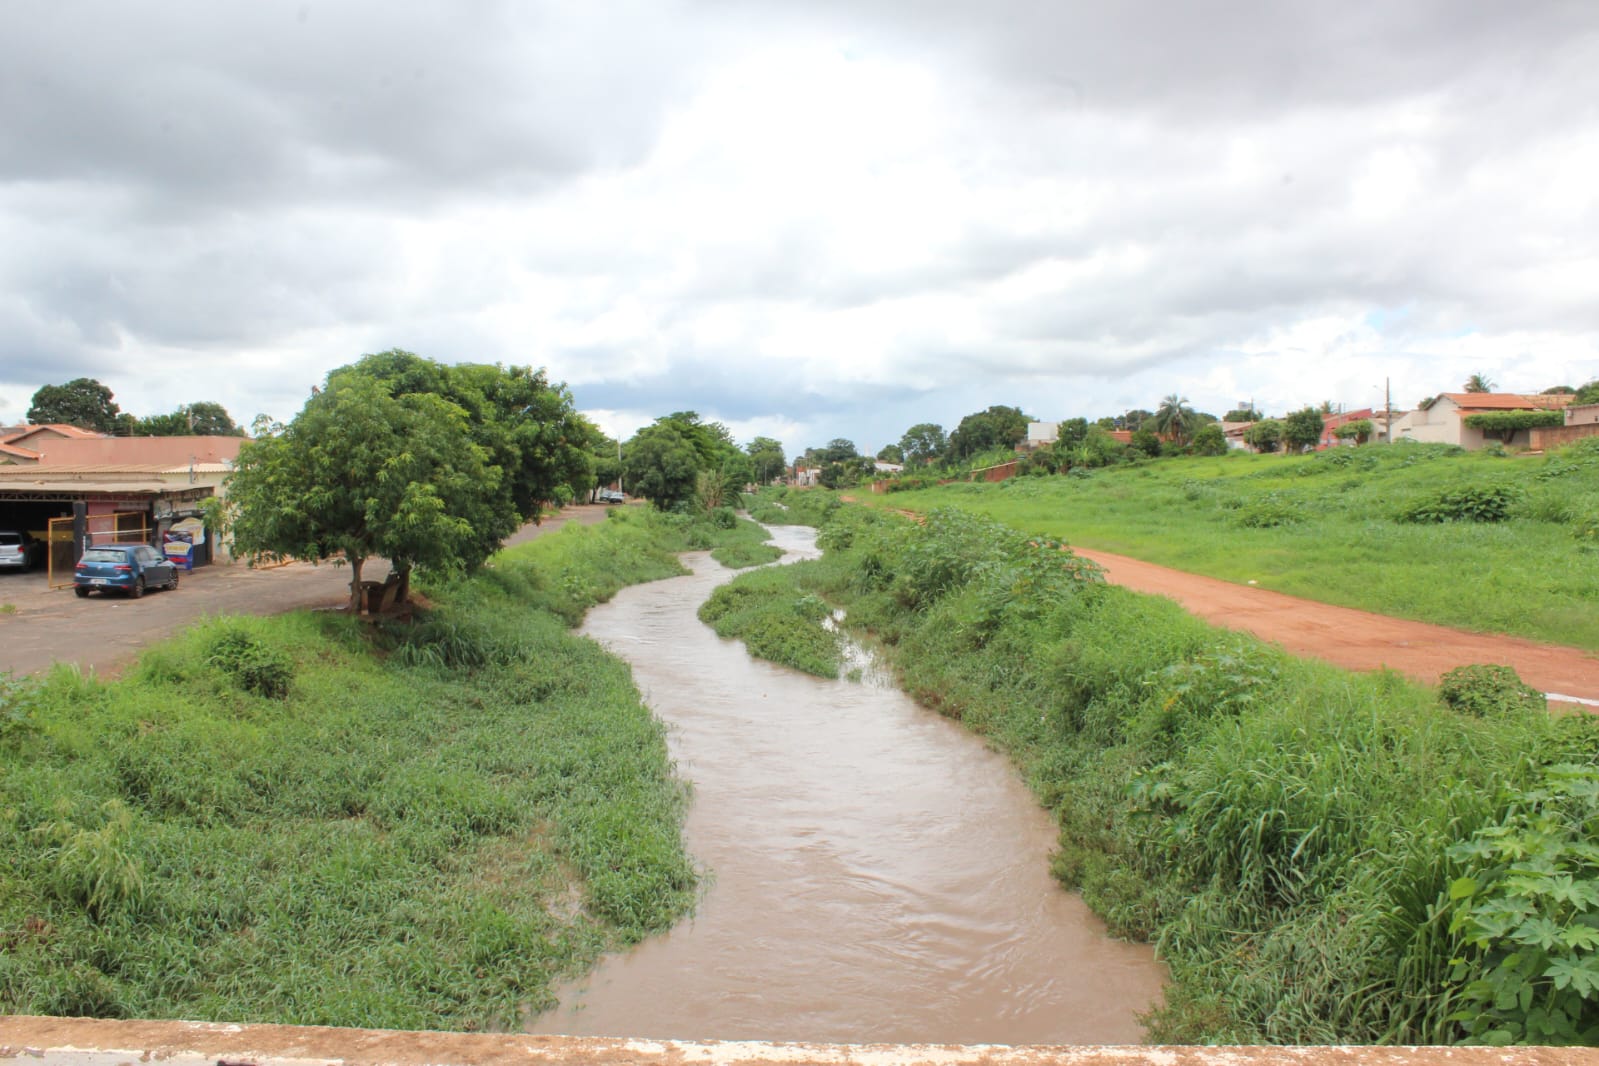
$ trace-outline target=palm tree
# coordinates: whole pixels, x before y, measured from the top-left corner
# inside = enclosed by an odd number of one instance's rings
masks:
[[[1464,388],[1467,393],[1491,393],[1497,385],[1480,372],[1473,373],[1465,384]]]
[[[1187,399],[1176,394],[1170,394],[1163,399],[1154,416],[1155,431],[1180,443],[1185,442],[1193,425],[1194,411],[1188,405]]]

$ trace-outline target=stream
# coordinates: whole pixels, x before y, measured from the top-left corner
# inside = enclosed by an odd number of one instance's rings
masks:
[[[619,1037],[867,1043],[1128,1044],[1143,1039],[1136,1015],[1157,1001],[1165,973],[1148,946],[1115,941],[1076,895],[1064,891],[1047,871],[1056,830],[1009,762],[959,725],[919,706],[869,666],[857,681],[818,679],[750,658],[740,642],[720,640],[695,614],[712,590],[735,575],[702,553],[690,553],[692,575],[631,587],[590,612],[581,631],[629,663],[647,702],[668,727],[671,752],[694,792],[685,830],[688,849],[707,879],[696,913],[669,932],[605,960],[581,982],[557,990],[562,1006],[531,1020],[530,1032]],[[817,555],[812,528],[776,525],[771,533],[790,561]]]

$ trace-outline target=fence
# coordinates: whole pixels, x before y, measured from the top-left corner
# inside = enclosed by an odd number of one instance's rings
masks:
[[[130,542],[151,543],[154,533],[147,512],[115,512],[87,515],[85,547],[100,543]],[[47,525],[47,583],[52,590],[72,586],[76,557],[72,516],[49,519]]]

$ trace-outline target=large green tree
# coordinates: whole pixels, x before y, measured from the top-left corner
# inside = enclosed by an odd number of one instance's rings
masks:
[[[773,438],[757,436],[746,447],[746,452],[751,461],[756,481],[762,485],[768,484],[775,478],[781,475],[787,465],[786,457],[782,444]]]
[[[1000,447],[1011,448],[1026,437],[1028,423],[1032,420],[1018,408],[1001,405],[996,405],[965,417],[949,438],[948,454],[952,460],[959,462],[989,449]]]
[[[215,402],[202,401],[181,406],[171,413],[138,419],[132,428],[133,435],[144,436],[244,436],[244,430],[236,424],[223,406]]]
[[[1322,437],[1324,426],[1323,414],[1313,407],[1305,407],[1288,415],[1282,420],[1281,437],[1286,450],[1291,453],[1298,453],[1317,445]]]
[[[911,465],[925,465],[936,461],[943,457],[948,447],[948,441],[942,425],[931,423],[919,423],[909,428],[898,442],[907,463]]]
[[[329,374],[329,385],[354,375],[378,381],[391,396],[436,395],[462,409],[473,441],[487,450],[492,462],[503,471],[499,489],[510,506],[499,509],[503,524],[484,532],[496,545],[524,522],[537,519],[546,505],[562,496],[563,489],[578,497],[593,485],[594,469],[588,450],[591,428],[577,415],[566,387],[548,383],[543,370],[494,364],[443,364],[397,348],[366,356]]]
[[[499,542],[486,532],[503,528],[506,497],[501,491],[502,474],[485,448],[473,442],[465,410],[432,392],[392,395],[382,383],[366,375],[344,374],[331,377],[281,434],[244,443],[229,485],[235,550],[252,557],[275,556],[322,561],[339,555],[351,566],[350,606],[359,611],[364,563],[372,557],[388,558],[404,583],[412,568],[475,570]]]
[[[30,424],[68,424],[87,430],[109,433],[116,431],[120,409],[114,400],[112,391],[99,381],[87,378],[77,378],[60,385],[46,385],[34,392],[26,418]]]
[[[673,419],[662,419],[642,429],[624,445],[623,470],[629,492],[647,499],[659,509],[666,511],[693,498],[702,457],[680,423]]]

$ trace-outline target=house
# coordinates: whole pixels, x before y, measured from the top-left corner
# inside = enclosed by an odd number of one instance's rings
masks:
[[[1367,408],[1356,411],[1324,414],[1322,435],[1316,446],[1317,452],[1342,445],[1352,445],[1357,442],[1352,438],[1341,438],[1337,436],[1337,429],[1352,422],[1363,420],[1372,421],[1374,430],[1377,424],[1377,415],[1372,409]]]
[[[24,464],[37,461],[41,449],[52,442],[62,440],[78,440],[104,438],[104,435],[67,424],[42,424],[6,428],[0,435],[0,465],[15,463]]]
[[[898,474],[904,470],[904,465],[880,460],[875,460],[873,464],[874,471],[878,473]]]
[[[1053,444],[1059,438],[1059,422],[1028,422],[1027,435],[1024,441],[1019,442],[1015,450],[1019,452],[1028,452],[1035,451]]]
[[[1583,438],[1599,436],[1599,404],[1574,404],[1566,407],[1564,413],[1566,423],[1562,426],[1529,430],[1529,449],[1540,451],[1563,447]]]
[[[0,466],[0,528],[25,530],[50,544],[52,573],[68,572],[82,547],[98,538],[132,539],[161,544],[170,532],[193,529],[202,517],[202,500],[221,494],[244,439],[237,437],[115,437],[30,434],[31,448],[13,449],[31,453],[32,459]],[[216,556],[216,545],[194,540],[193,562],[204,563]],[[83,528],[74,530],[74,514],[81,506]]]
[[[1572,398],[1569,394],[1444,393],[1432,398],[1393,423],[1392,441],[1411,440],[1419,442],[1452,444],[1474,450],[1484,447],[1487,441],[1482,432],[1465,425],[1465,419],[1472,414],[1532,410],[1561,410],[1569,405]],[[1531,442],[1520,430],[1520,443],[1525,445]],[[1519,443],[1514,436],[1509,443]]]

